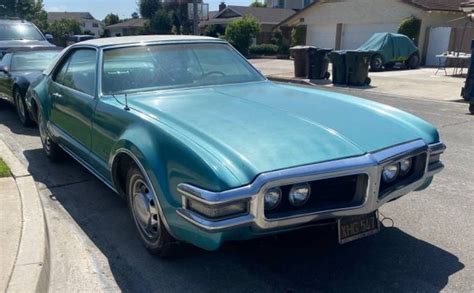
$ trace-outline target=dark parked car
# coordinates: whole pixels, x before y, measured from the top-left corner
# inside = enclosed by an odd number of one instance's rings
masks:
[[[43,35],[37,27],[33,24],[27,21],[15,18],[0,18],[0,60],[8,49],[12,48],[21,47],[28,47],[26,48],[35,47],[54,47],[54,45],[49,42],[53,37],[49,34]]]
[[[68,46],[76,43],[88,40],[94,39],[94,36],[92,35],[72,35],[68,37],[66,43]]]
[[[46,69],[61,50],[59,47],[37,47],[35,48],[19,48],[7,50],[4,56],[0,62],[0,99],[5,99],[15,105],[20,119],[23,125],[28,126],[32,121],[25,106],[24,98],[29,85],[35,80],[42,75],[42,71]]]
[[[373,52],[371,59],[370,65],[371,71],[378,71],[384,68],[387,69],[393,68],[396,63],[403,63],[408,69],[414,69],[418,67],[420,63],[419,50],[407,36],[401,34],[391,33],[375,33],[370,39],[357,49],[359,51]]]

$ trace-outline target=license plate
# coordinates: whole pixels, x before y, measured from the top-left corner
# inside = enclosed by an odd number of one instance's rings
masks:
[[[338,220],[338,227],[339,243],[342,244],[378,233],[380,229],[380,223],[378,219],[378,211],[369,214],[344,217]]]

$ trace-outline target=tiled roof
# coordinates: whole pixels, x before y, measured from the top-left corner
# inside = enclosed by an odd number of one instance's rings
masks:
[[[105,27],[106,29],[115,28],[135,28],[144,27],[145,23],[145,19],[141,18],[136,18],[138,19],[131,19],[121,22],[111,25]]]
[[[232,5],[228,5],[224,10],[217,14],[214,18],[220,18],[220,15],[224,13],[227,10],[232,10],[241,17],[246,16],[252,16],[256,18],[259,23],[274,24],[278,24],[283,20],[289,17],[295,13],[295,11],[291,9],[272,8],[262,7],[236,6]]]
[[[460,7],[462,2],[465,2],[465,0],[404,0],[404,2],[417,6],[425,10],[442,11],[461,11]]]
[[[88,12],[48,12],[48,21],[52,22],[52,21],[64,19],[73,19],[80,20],[85,19],[94,20],[95,18]]]

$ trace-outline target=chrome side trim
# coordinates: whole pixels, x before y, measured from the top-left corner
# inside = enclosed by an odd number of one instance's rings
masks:
[[[96,177],[101,181],[108,187],[113,191],[116,193],[118,193],[114,186],[110,183],[100,174],[93,169],[88,163],[84,162],[81,158],[77,156],[70,150],[66,147],[60,144],[58,144],[61,148],[63,150],[75,160],[79,163]]]
[[[420,139],[361,156],[303,166],[260,174],[251,184],[234,189],[220,192],[209,191],[184,183],[178,185],[177,189],[183,196],[183,207],[177,210],[178,214],[186,220],[201,228],[210,232],[217,232],[244,225],[250,226],[255,230],[264,230],[295,226],[321,220],[346,216],[369,213],[376,210],[387,202],[402,196],[422,186],[428,178],[442,170],[442,163],[434,169],[428,169],[428,159],[427,160],[424,175],[418,180],[408,185],[400,187],[382,198],[378,198],[381,171],[385,165],[403,158],[426,153],[428,158],[431,154],[437,154],[443,152],[446,147],[442,143],[427,145]],[[360,205],[291,216],[277,219],[269,219],[265,218],[263,196],[265,191],[271,187],[350,175],[366,174],[368,178],[368,187],[363,201]],[[217,205],[232,201],[246,199],[250,201],[250,211],[247,218],[242,216],[221,221],[209,221],[197,214],[186,209],[185,197],[202,202],[209,205]]]

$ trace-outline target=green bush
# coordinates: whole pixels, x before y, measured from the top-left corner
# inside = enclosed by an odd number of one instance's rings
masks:
[[[304,45],[305,43],[305,37],[306,31],[305,27],[301,26],[297,26],[292,29],[291,36],[291,46]]]
[[[225,33],[225,39],[230,43],[240,52],[244,55],[247,56],[249,52],[249,48],[252,43],[253,38],[256,38],[260,31],[260,26],[256,19],[252,17],[244,17],[244,18],[233,21],[226,26]]]
[[[409,38],[415,41],[417,40],[419,35],[421,24],[421,20],[414,17],[410,17],[405,19],[401,22],[401,23],[398,30],[398,33],[405,35]]]
[[[277,45],[271,44],[262,44],[258,45],[254,45],[250,46],[249,51],[251,55],[275,55],[278,53],[279,49]]]

